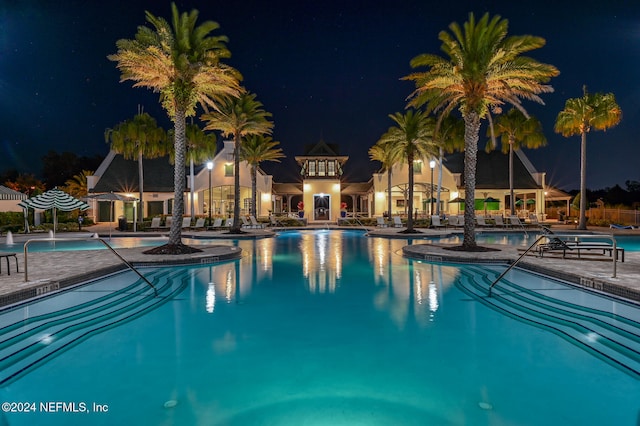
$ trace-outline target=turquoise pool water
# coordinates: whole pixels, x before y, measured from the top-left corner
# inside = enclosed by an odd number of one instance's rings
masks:
[[[170,425],[551,425],[636,424],[640,413],[640,310],[637,306],[588,293],[539,276],[514,269],[494,289],[495,298],[486,298],[487,284],[505,268],[501,266],[428,264],[403,259],[398,253],[405,241],[364,237],[360,232],[347,231],[287,232],[273,239],[235,241],[246,253],[240,261],[214,265],[142,270],[158,287],[162,298],[153,298],[147,286],[131,273],[122,273],[37,302],[0,312],[0,401],[35,404],[36,412],[5,412],[0,424],[20,425],[121,424]]]

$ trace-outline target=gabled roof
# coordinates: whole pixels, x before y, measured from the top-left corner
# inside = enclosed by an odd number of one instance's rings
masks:
[[[341,183],[341,193],[346,195],[365,194],[371,190],[373,186],[373,179],[368,182],[360,183]]]
[[[317,144],[313,145],[307,145],[305,149],[304,156],[339,156],[339,146],[336,144],[327,144],[324,140],[320,140]]]
[[[138,163],[134,160],[125,160],[122,155],[114,155],[109,164],[104,164],[103,173],[92,192],[139,192],[138,184],[139,182],[138,175]],[[144,187],[144,192],[173,192],[174,188],[174,167],[169,161],[169,156],[153,159],[143,159]]]
[[[477,189],[502,189],[509,188],[509,156],[498,151],[487,153],[483,151],[479,151],[477,155],[476,186]],[[519,189],[540,189],[541,187],[532,176],[528,167],[524,164],[519,155],[513,155],[513,175],[514,188]],[[443,164],[450,172],[461,176],[460,183],[462,188],[464,185],[464,153],[455,153],[446,156]]]

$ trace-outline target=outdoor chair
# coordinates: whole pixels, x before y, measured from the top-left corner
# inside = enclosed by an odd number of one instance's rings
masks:
[[[478,215],[476,217],[476,222],[477,226],[482,227],[489,227],[493,225],[487,223],[484,216]]]
[[[161,217],[153,217],[150,225],[149,230],[156,230],[161,228]]]
[[[218,229],[222,227],[222,219],[220,218],[216,218],[215,220],[214,218],[213,224],[208,228],[211,229]]]
[[[189,228],[190,228],[191,224],[191,218],[189,217],[184,217],[182,223],[182,229]]]
[[[233,218],[230,218],[226,219],[225,223],[225,227],[228,228],[234,227],[233,226]]]
[[[491,219],[495,222],[495,226],[505,228],[506,226],[506,225],[502,216],[500,215],[494,215],[496,216],[491,216]]]
[[[255,216],[251,215],[249,217],[251,224],[252,227],[258,229],[262,229],[266,226],[256,220]]]
[[[394,215],[393,220],[394,227],[403,227],[404,225],[402,223],[400,216],[395,216]]]
[[[430,227],[433,228],[437,228],[446,227],[446,225],[441,223],[441,220],[439,215],[431,215],[431,220]]]
[[[387,223],[385,221],[384,217],[377,217],[376,220],[376,226],[379,227],[388,227]]]
[[[195,225],[192,227],[191,228],[192,230],[203,229],[205,228],[205,218],[198,218],[196,221]]]

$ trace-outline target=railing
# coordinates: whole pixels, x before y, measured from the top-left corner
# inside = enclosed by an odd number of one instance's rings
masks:
[[[158,295],[156,287],[145,277],[129,262],[125,259],[118,253],[105,241],[101,238],[91,238],[89,239],[85,239],[85,241],[100,241],[114,254],[130,269],[140,277],[147,284],[154,290],[154,294],[157,298]],[[78,241],[82,239],[66,238],[68,239],[31,239],[26,241],[24,245],[24,282],[28,282],[28,247],[31,242],[46,241]]]
[[[598,239],[607,238],[612,241],[612,245],[608,248],[612,250],[611,255],[613,263],[612,279],[617,277],[617,261],[618,257],[617,248],[617,241],[613,235],[597,234],[543,234],[536,239],[505,271],[496,278],[489,287],[489,298],[492,294],[492,288],[512,269],[519,263],[524,256],[530,252],[532,248],[536,246],[543,238],[558,238],[556,239],[568,238],[575,239],[575,243],[579,243],[580,238],[585,239],[585,238]],[[577,245],[569,248],[580,250],[579,245]]]

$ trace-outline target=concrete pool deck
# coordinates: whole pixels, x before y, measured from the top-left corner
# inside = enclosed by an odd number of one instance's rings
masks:
[[[28,257],[28,283],[24,278],[24,255],[21,249],[15,251],[20,272],[16,273],[14,260],[10,259],[11,276],[7,274],[5,259],[1,259],[0,290],[0,307],[15,303],[105,275],[126,269],[126,265],[112,253],[105,250],[98,250],[47,252],[29,252]],[[542,258],[528,254],[518,265],[525,269],[562,279],[569,282],[640,303],[640,252],[625,252],[625,262],[616,262],[616,278],[613,277],[613,262],[610,257],[599,255],[584,255],[579,259],[574,256],[564,259],[560,256],[546,256]],[[422,234],[399,234],[404,228],[372,228],[368,229],[370,237],[413,239],[412,244],[402,248],[405,257],[427,261],[469,263],[513,263],[522,253],[522,248],[498,244],[482,244],[496,250],[487,252],[466,252],[449,250],[453,245],[415,241],[421,238],[462,232],[459,230],[442,230],[420,229]],[[197,245],[203,252],[186,255],[146,255],[142,253],[150,247],[123,248],[116,250],[122,257],[135,266],[154,266],[213,263],[242,257],[241,250],[230,245],[216,244],[215,240],[229,240],[238,237],[222,231],[183,231],[183,238],[212,239],[211,245]],[[90,238],[94,232],[106,239],[110,234],[107,226],[94,226],[81,233],[58,233],[57,238]],[[272,229],[250,229],[242,238],[268,238],[276,235]],[[133,236],[138,237],[159,237],[166,234],[145,232],[137,233],[116,232],[112,233],[113,237]],[[14,235],[14,243],[21,243],[31,238],[48,238],[47,234]],[[324,224],[320,227],[308,226],[303,229],[354,229],[358,228]],[[640,231],[631,230],[617,231],[613,235],[640,235]],[[610,235],[612,230],[604,228],[590,228],[589,232],[602,232]],[[573,230],[573,227],[562,228],[554,226],[554,230]],[[0,238],[0,244],[6,244],[6,235]],[[491,232],[506,232],[502,230],[491,230]]]

